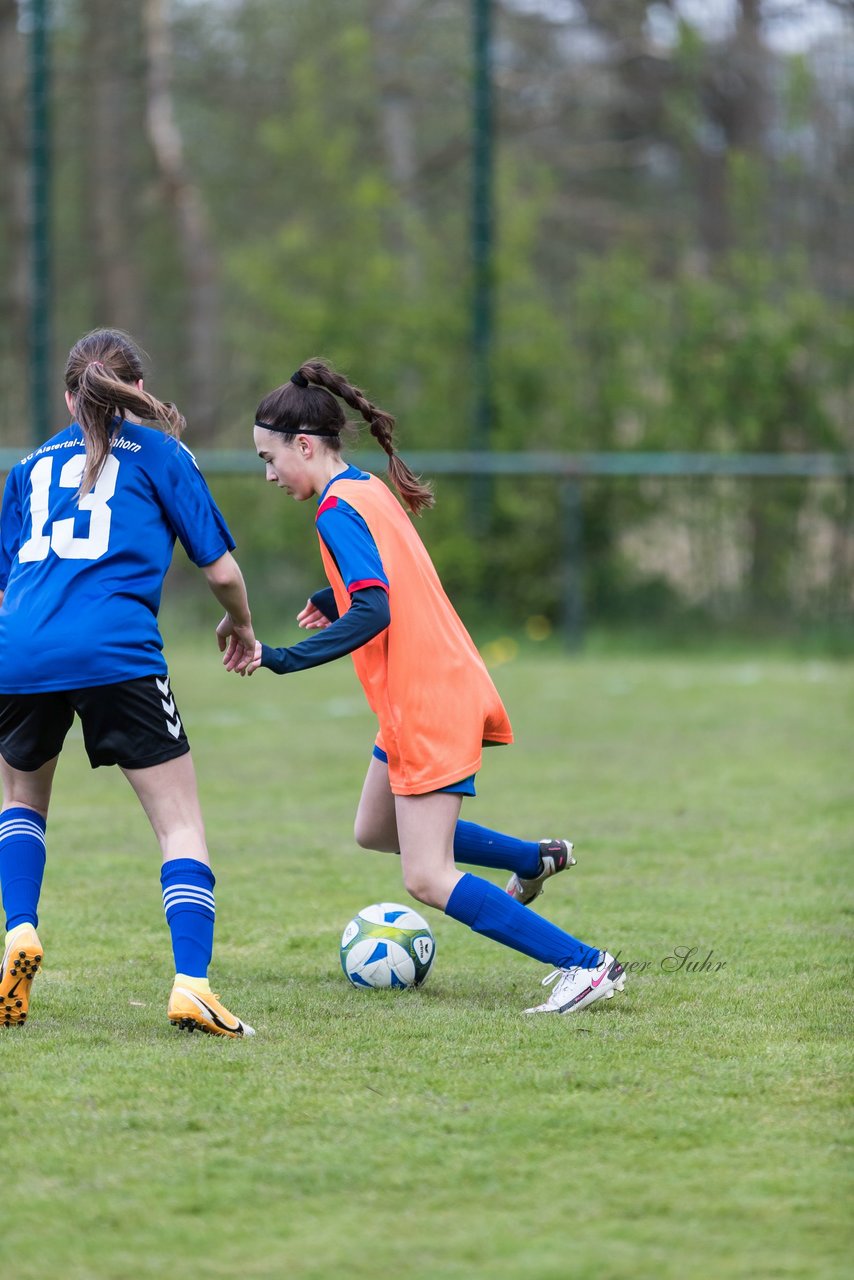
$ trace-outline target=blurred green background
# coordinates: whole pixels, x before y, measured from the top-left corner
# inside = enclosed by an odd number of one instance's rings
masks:
[[[288,0],[1,0],[0,103],[7,158],[0,171],[0,251],[3,326],[0,341],[0,446],[22,449],[33,442],[33,90],[45,90],[50,124],[48,209],[53,430],[64,423],[61,370],[68,345],[91,326],[126,327],[151,355],[150,388],[187,412],[189,448],[249,450],[254,406],[304,358],[322,353],[398,417],[402,451],[470,448],[476,432],[472,232],[476,132],[474,27],[478,9],[491,17],[489,56],[492,177],[491,332],[484,445],[492,450],[854,453],[854,260],[849,252],[854,185],[854,21],[847,5],[789,0],[503,0]],[[592,478],[581,485],[583,609],[592,630],[674,637],[755,635],[849,649],[854,631],[854,488],[845,479]],[[566,571],[557,488],[552,477],[499,479],[473,519],[471,479],[439,477],[437,506],[419,526],[453,597],[469,620],[559,628]],[[250,582],[292,581],[297,595],[315,584],[297,556],[312,539],[303,513],[263,494],[260,480],[211,478],[233,525]],[[33,27],[43,9],[49,59],[33,71]]]
[[[641,961],[696,942],[726,959],[725,976],[639,972],[608,1011],[520,1024],[539,975],[435,918],[441,961],[416,1003],[364,1005],[338,971],[339,930],[361,904],[401,894],[396,858],[352,853],[351,814],[373,733],[348,662],[275,685],[224,677],[209,628],[217,613],[199,575],[179,553],[167,582],[162,632],[195,752],[220,883],[216,974],[260,1035],[244,1045],[172,1038],[163,1016],[167,955],[150,831],[111,771],[90,774],[75,730],[58,776],[43,917],[51,948],[26,1034],[3,1040],[13,1209],[2,1256],[17,1277],[126,1280],[177,1270],[192,1277],[372,1275],[419,1266],[443,1277],[821,1278],[848,1276],[846,1037],[851,661],[854,645],[854,17],[836,0],[0,0],[0,469],[65,423],[61,372],[69,344],[95,325],[126,327],[149,353],[151,391],[178,404],[236,539],[260,636],[279,645],[298,635],[292,615],[322,579],[311,515],[266,483],[250,452],[254,407],[305,358],[322,353],[398,418],[403,457],[434,451],[617,458],[636,474],[515,471],[487,480],[435,470],[437,504],[417,525],[509,704],[521,750],[490,758],[474,818],[534,836],[563,822],[579,846],[578,877],[545,898],[556,921]],[[684,474],[700,453],[721,460],[826,458],[824,475]],[[487,19],[491,109],[476,94],[476,22]],[[566,661],[569,597],[588,651]],[[228,474],[215,465],[228,449],[253,470]],[[683,455],[668,476],[649,473],[664,452]],[[359,456],[381,468],[384,455],[363,438]]]

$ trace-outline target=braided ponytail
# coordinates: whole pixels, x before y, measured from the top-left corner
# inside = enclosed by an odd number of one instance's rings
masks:
[[[139,419],[156,424],[173,437],[179,437],[185,426],[185,419],[173,404],[160,401],[136,385],[142,379],[143,371],[140,353],[129,336],[117,330],[97,330],[80,339],[70,351],[65,372],[65,384],[74,401],[75,416],[83,434],[86,450],[86,460],[78,496],[84,496],[95,484],[111,449],[113,424],[116,416],[123,417],[129,412]]]
[[[318,358],[313,358],[301,364],[297,372],[311,384],[322,387],[339,397],[359,413],[368,424],[372,434],[388,456],[388,470],[389,478],[405,504],[413,514],[419,515],[423,509],[434,505],[435,499],[431,486],[421,481],[395,451],[393,435],[395,426],[394,417],[369,401],[361,389],[351,384],[341,375],[332,370],[326,362]]]

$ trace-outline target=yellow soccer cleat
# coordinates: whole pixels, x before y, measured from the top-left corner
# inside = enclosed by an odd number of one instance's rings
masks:
[[[10,933],[0,969],[0,1025],[11,1026],[22,1025],[27,1017],[29,1002],[30,987],[43,959],[43,950],[33,925],[21,925]]]
[[[221,1004],[218,996],[208,992],[202,993],[177,983],[172,987],[168,1008],[168,1016],[171,1023],[178,1028],[192,1032],[197,1030],[205,1033],[232,1038],[255,1035],[254,1029],[231,1013]]]

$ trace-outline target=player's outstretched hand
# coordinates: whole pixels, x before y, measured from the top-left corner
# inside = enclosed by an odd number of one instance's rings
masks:
[[[309,598],[303,609],[298,613],[297,618],[298,625],[302,628],[307,629],[322,629],[330,625],[330,620]]]
[[[216,628],[216,633],[219,647],[223,655],[223,664],[227,670],[236,672],[241,675],[251,674],[260,663],[261,645],[256,639],[251,625],[243,625],[236,623],[230,615],[226,614]]]
[[[232,636],[223,657],[223,664],[228,671],[233,671],[241,676],[251,676],[261,663],[262,651],[262,644],[256,640],[251,648],[245,646],[236,636]]]
[[[251,624],[245,625],[236,623],[230,614],[226,613],[216,628],[218,646],[221,652],[225,652],[231,640],[236,639],[247,650],[254,651],[255,637]]]

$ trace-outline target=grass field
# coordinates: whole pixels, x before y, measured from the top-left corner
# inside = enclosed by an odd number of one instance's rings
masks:
[[[6,1220],[0,1257],[2,1280],[136,1280],[158,1276],[324,1279],[401,1275],[548,1280],[836,1278],[851,1274],[846,1215],[850,1006],[844,931],[854,812],[851,745],[853,665],[780,658],[520,656],[495,672],[517,730],[517,746],[490,754],[465,817],[525,835],[567,834],[576,840],[579,866],[547,887],[539,907],[574,934],[620,952],[632,972],[624,995],[573,1017],[524,1019],[519,1011],[539,998],[544,969],[427,910],[439,952],[429,983],[417,993],[362,993],[347,986],[338,967],[337,938],[353,912],[370,901],[402,899],[396,858],[354,849],[350,827],[374,730],[348,662],[292,679],[225,677],[205,641],[169,652],[174,685],[193,744],[218,882],[215,990],[259,1032],[253,1042],[224,1042],[172,1032],[164,1017],[171,970],[153,837],[117,771],[89,772],[78,735],[70,741],[57,778],[40,933],[47,952],[26,1028],[1,1035]],[[712,967],[675,969],[678,947]]]

